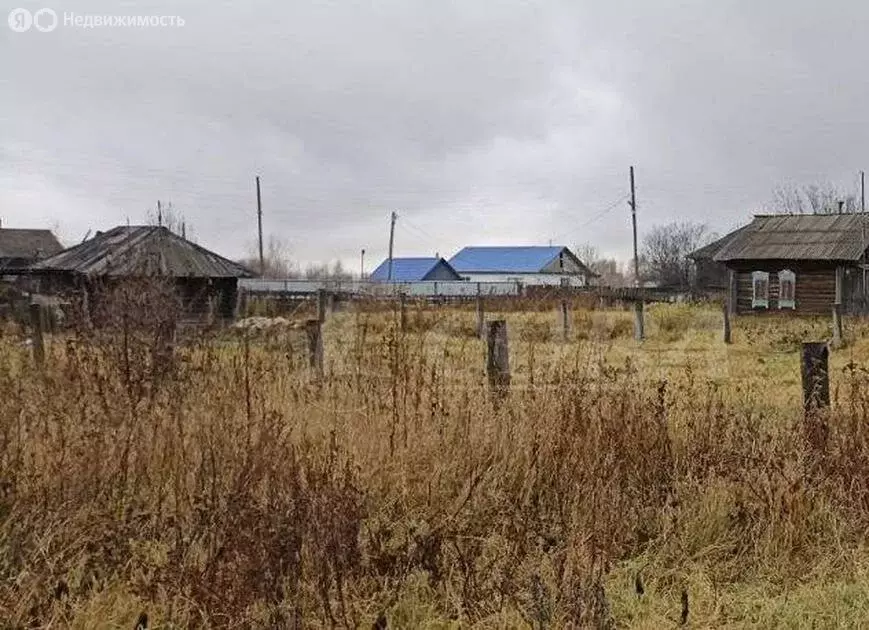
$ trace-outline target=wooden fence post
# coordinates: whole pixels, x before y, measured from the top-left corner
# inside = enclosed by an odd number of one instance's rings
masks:
[[[406,293],[401,293],[399,297],[400,321],[400,330],[403,334],[407,329]]]
[[[509,392],[510,380],[508,337],[506,320],[495,320],[488,322],[487,341],[487,373],[490,389],[496,401],[500,402]]]
[[[731,335],[730,306],[725,302],[722,309],[723,315],[723,339],[725,344],[729,344],[732,343]]]
[[[320,323],[325,322],[326,316],[326,291],[323,289],[317,289],[317,318]]]
[[[829,376],[828,362],[829,352],[827,344],[822,342],[808,342],[802,344],[801,363],[801,372],[804,406],[806,439],[815,450],[820,452],[825,448],[828,431],[825,410],[830,407]]]
[[[569,314],[568,303],[566,299],[562,299],[560,305],[561,320],[562,330],[562,337],[564,342],[568,342],[570,329]]]
[[[32,303],[29,305],[30,319],[32,330],[32,340],[31,338],[33,358],[38,368],[43,368],[45,359],[43,331],[42,310],[41,305],[37,303]]]
[[[322,323],[317,319],[310,319],[306,321],[305,329],[308,342],[309,366],[318,376],[323,374],[323,352]]]
[[[730,315],[737,315],[738,297],[738,281],[737,272],[732,269],[728,270],[728,291],[727,304]]]
[[[636,341],[644,341],[644,303],[640,300],[636,300],[634,303],[634,313],[635,317],[634,328],[634,337]]]
[[[481,285],[478,281],[477,286],[476,309],[476,325],[477,335],[480,339],[484,338],[485,333],[484,316],[485,318],[483,298],[481,291]]]
[[[832,348],[840,348],[843,344],[843,331],[842,327],[841,304],[834,304],[832,308]]]

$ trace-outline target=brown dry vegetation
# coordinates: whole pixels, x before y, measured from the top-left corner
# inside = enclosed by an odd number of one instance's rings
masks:
[[[390,312],[337,313],[326,322],[326,375],[320,380],[307,369],[298,331],[188,336],[168,362],[160,352],[161,326],[145,303],[127,295],[116,319],[98,333],[83,330],[49,340],[47,368],[39,374],[11,327],[0,341],[0,611],[3,627],[132,627],[144,611],[152,627],[530,628],[795,627],[860,627],[869,624],[869,555],[864,547],[869,518],[869,393],[866,370],[869,347],[862,324],[849,326],[850,346],[833,357],[834,406],[824,450],[806,444],[799,398],[797,342],[829,335],[823,321],[738,320],[732,347],[718,342],[718,310],[677,305],[649,308],[649,338],[641,347],[631,340],[630,315],[619,311],[574,311],[570,343],[561,342],[554,309],[505,313],[511,335],[512,389],[506,404],[496,406],[486,389],[484,343],[474,338],[472,310],[410,308],[404,335]]]

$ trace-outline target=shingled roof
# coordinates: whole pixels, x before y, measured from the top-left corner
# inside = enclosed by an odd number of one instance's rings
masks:
[[[243,266],[206,249],[173,233],[165,227],[147,226],[118,226],[33,265],[32,270],[37,273],[54,272],[67,272],[92,276],[115,276],[160,275],[173,277],[223,278],[230,277],[251,277],[255,274]]]
[[[59,252],[64,249],[51,231],[42,229],[24,229],[2,228],[0,232],[0,259],[28,259],[32,260],[38,257],[50,256]]]
[[[802,214],[798,215],[757,215],[749,225],[739,231],[712,259],[718,261],[771,259],[782,260],[857,261],[862,257],[864,249],[863,238],[863,225],[869,238],[869,216],[861,214]]]

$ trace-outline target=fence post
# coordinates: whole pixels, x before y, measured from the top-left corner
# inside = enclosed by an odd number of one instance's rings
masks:
[[[730,307],[728,303],[724,302],[722,311],[723,313],[723,339],[725,344],[729,344],[732,342],[731,335]]]
[[[308,343],[309,366],[318,376],[323,374],[323,354],[322,323],[317,319],[310,319],[306,321],[305,327]]]
[[[634,336],[636,341],[644,341],[644,305],[641,299],[634,302],[634,313],[635,317],[634,328]]]
[[[490,389],[496,401],[500,402],[509,392],[510,380],[508,337],[506,320],[495,320],[488,322],[487,341],[487,373]]]
[[[840,348],[843,344],[843,335],[841,311],[841,304],[834,304],[832,308],[832,325],[833,329],[832,334],[832,348]]]
[[[827,344],[822,342],[808,342],[802,344],[801,363],[801,373],[804,405],[806,438],[811,446],[816,450],[821,451],[825,447],[828,430],[824,411],[830,406],[829,377],[828,361],[829,351]]]
[[[563,341],[567,342],[569,337],[569,314],[568,303],[566,299],[562,299],[560,305],[562,332]]]
[[[476,329],[478,338],[482,339],[485,333],[484,318],[484,310],[483,297],[481,291],[481,286],[480,282],[477,282],[476,312]]]
[[[317,320],[321,323],[325,322],[326,316],[326,291],[323,289],[317,289]]]
[[[43,330],[42,311],[41,305],[37,303],[31,303],[29,306],[30,318],[32,330],[32,340],[31,338],[33,357],[37,367],[42,368],[45,360]]]
[[[399,297],[400,321],[400,330],[402,333],[406,332],[407,326],[406,299],[406,293],[401,293]]]

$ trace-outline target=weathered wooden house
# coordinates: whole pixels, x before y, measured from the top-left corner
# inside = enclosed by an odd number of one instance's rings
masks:
[[[0,275],[15,275],[25,272],[31,265],[40,260],[60,252],[63,248],[52,232],[44,229],[20,229],[0,228]]]
[[[746,227],[744,226],[690,253],[688,257],[693,263],[691,278],[691,289],[696,292],[706,293],[725,292],[729,285],[729,272],[725,263],[717,261],[713,258]]]
[[[216,317],[227,319],[234,317],[237,299],[237,283],[239,278],[251,277],[255,274],[243,266],[204,248],[161,226],[119,226],[105,232],[98,232],[94,237],[35,264],[30,269],[33,276],[38,282],[40,293],[56,294],[84,292],[92,306],[103,287],[117,284],[129,279],[164,278],[173,283],[185,316],[199,318],[210,312]]]
[[[728,294],[732,313],[789,312],[808,314],[829,315],[835,303],[841,306],[843,312],[866,312],[866,252],[869,239],[869,216],[862,214],[802,215],[757,215],[751,223],[731,234],[729,239],[711,259],[724,264],[728,271]]]

